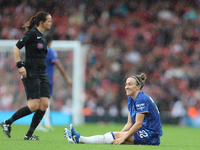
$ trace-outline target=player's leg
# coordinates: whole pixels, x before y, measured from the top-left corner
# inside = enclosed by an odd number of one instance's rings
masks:
[[[44,116],[44,123],[45,121],[44,125],[47,127],[49,127],[51,125],[50,122],[50,100],[49,98],[48,107],[46,110],[46,112]]]
[[[92,144],[112,144],[112,143],[115,138],[113,132],[109,132],[103,135],[98,135],[87,137],[81,136],[80,133],[77,132],[74,128],[72,124],[70,126],[70,130],[72,138],[73,139],[75,143],[79,143]],[[66,132],[66,128],[64,132],[65,135],[69,133]]]
[[[33,136],[33,133],[38,125],[41,121],[43,117],[48,106],[48,101],[50,97],[49,91],[49,87],[48,76],[47,77],[46,73],[43,73],[37,76],[40,77],[35,79],[36,80],[38,80],[34,82],[36,83],[32,83],[34,86],[34,90],[32,87],[32,93],[33,93],[32,97],[37,97],[39,96],[40,98],[33,101],[28,100],[28,105],[33,106],[35,106],[36,111],[32,119],[32,121],[29,129],[27,133],[24,138],[26,140],[40,140],[36,137],[35,139]],[[33,139],[31,138],[33,137]],[[36,93],[38,94],[35,94]]]
[[[44,125],[43,127],[41,122],[40,121],[39,125],[38,125],[36,130],[39,131],[48,132],[49,130],[52,131],[54,130],[52,126],[51,127],[50,116],[50,105],[51,97],[48,102],[48,106],[44,115]]]
[[[96,135],[87,137],[81,136],[80,135],[79,142],[79,143],[92,144],[112,144],[114,139],[115,139],[113,133],[114,132],[108,132],[108,133],[101,135]]]
[[[37,131],[48,132],[48,128],[47,130],[42,124],[42,122],[40,122],[36,129]],[[46,117],[48,113],[48,112],[49,104],[44,115],[44,123],[46,124],[47,119],[46,121],[46,118],[48,117]]]
[[[29,137],[30,139],[33,135],[33,133],[38,125],[41,121],[45,113],[45,111],[48,106],[48,99],[47,97],[43,97],[39,99],[30,100],[28,101],[28,105],[29,107],[34,109],[36,110],[34,116],[33,116],[31,124],[29,129],[27,133],[24,138],[25,140],[29,140]]]
[[[10,137],[11,128],[11,124],[15,121],[25,116],[30,114],[35,111],[34,109],[29,107],[30,106],[26,106],[22,108],[15,112],[11,118],[7,120],[4,120],[1,124],[2,129],[3,127],[3,131],[6,136],[10,138],[11,136]],[[31,92],[32,88],[31,84],[35,83],[33,82],[34,83],[30,83],[28,77],[27,78],[23,78],[22,80],[24,85],[26,94],[27,96],[27,100],[29,100],[30,95],[31,97],[32,92],[32,90]]]
[[[109,132],[103,135],[97,135],[88,137],[80,136],[79,141],[79,143],[96,144],[112,144],[115,139],[118,138],[122,137],[125,133],[126,132]],[[134,144],[134,138],[132,135],[130,138],[126,140],[123,144]]]
[[[52,97],[50,97],[48,104],[48,109],[47,107],[46,112],[44,116],[44,124],[47,129],[51,131],[53,131],[54,130],[51,124],[50,115],[50,107],[52,99]]]
[[[5,135],[10,138],[12,136],[10,135],[11,129],[11,124],[15,121],[23,117],[32,113],[32,111],[28,108],[30,107],[26,106],[22,108],[15,112],[8,120],[4,120],[1,124],[1,126]]]
[[[48,132],[48,131],[42,124],[42,122],[40,122],[36,129],[37,131]]]
[[[124,144],[128,144],[133,145],[134,143],[134,135],[133,135],[127,139],[122,143]],[[113,132],[115,139],[117,139],[124,136],[125,133],[126,135],[126,132]]]

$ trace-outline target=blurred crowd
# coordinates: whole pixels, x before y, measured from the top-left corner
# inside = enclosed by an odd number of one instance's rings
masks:
[[[200,0],[122,0],[51,0],[47,1],[43,0],[32,0],[28,1],[24,0],[0,0],[0,39],[18,39],[23,35],[25,31],[21,26],[39,11],[43,10],[48,12],[52,15],[53,21],[53,25],[51,32],[55,40],[78,40],[83,44],[89,44],[90,48],[87,55],[85,78],[86,83],[85,90],[85,108],[83,113],[89,116],[93,114],[100,116],[110,115],[114,117],[119,115],[123,116],[127,116],[127,98],[124,92],[125,81],[127,77],[143,72],[147,74],[147,80],[143,90],[153,98],[157,104],[161,112],[170,112],[173,117],[180,117],[185,115],[189,107],[194,107],[198,110],[200,110],[200,29]],[[16,80],[17,72],[13,58],[5,53],[0,53],[1,57],[0,70],[2,73],[0,80],[0,110],[13,109],[26,102],[25,98],[22,94],[23,86],[21,82]],[[63,93],[59,91],[62,94],[54,94],[55,104],[52,109],[61,110],[64,105],[71,105],[70,98]],[[67,66],[68,61],[62,58],[61,62]],[[61,91],[64,91],[64,84],[63,87]]]

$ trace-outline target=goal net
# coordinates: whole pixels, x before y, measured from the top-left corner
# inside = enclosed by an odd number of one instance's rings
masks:
[[[55,66],[54,72],[55,70],[54,77],[54,86],[53,99],[55,100],[51,106],[53,105],[52,110],[59,110],[63,109],[68,108],[69,112],[71,112],[72,118],[72,123],[75,125],[80,125],[84,123],[85,119],[81,112],[84,105],[84,87],[85,79],[84,81],[86,54],[89,46],[84,46],[78,41],[53,41],[51,47],[57,51],[61,63],[65,69],[66,73],[72,78],[73,86],[69,86],[56,68]],[[17,42],[17,40],[0,40],[0,76],[1,74],[0,81],[0,95],[2,95],[4,99],[0,101],[0,110],[15,110],[20,108],[26,105],[26,97],[24,88],[14,60],[13,49],[14,46]],[[24,47],[20,54],[23,61],[24,59]]]

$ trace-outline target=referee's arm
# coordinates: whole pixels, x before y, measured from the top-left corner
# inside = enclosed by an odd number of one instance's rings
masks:
[[[16,46],[14,46],[13,50],[14,48],[14,56],[16,63],[20,61],[21,61],[20,54],[20,49]]]
[[[14,57],[17,65],[18,61],[19,62],[21,62],[20,51],[20,49],[16,46],[15,45],[13,49],[14,51]],[[22,66],[19,67],[17,66],[20,74],[24,77],[22,78],[26,78],[27,76],[26,70],[23,66],[21,67]]]

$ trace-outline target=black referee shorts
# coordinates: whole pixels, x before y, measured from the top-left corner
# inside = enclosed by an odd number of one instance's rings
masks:
[[[24,85],[27,98],[27,100],[32,99],[40,99],[40,97],[46,97],[50,98],[49,84],[49,80],[48,76],[44,70],[40,71],[42,70],[29,69],[26,69],[27,73],[27,77],[22,79]]]

